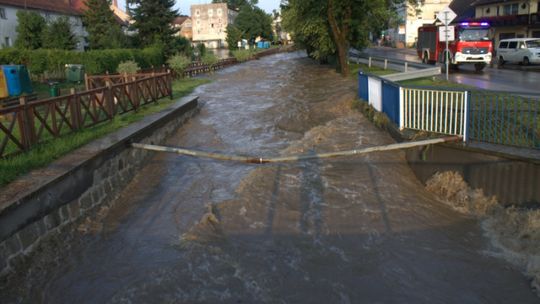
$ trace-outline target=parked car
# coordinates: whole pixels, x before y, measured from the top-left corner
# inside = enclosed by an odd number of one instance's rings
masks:
[[[503,65],[505,63],[520,63],[524,65],[536,64],[540,64],[540,38],[515,38],[513,39],[504,39],[500,41],[497,50],[497,56],[499,65]]]

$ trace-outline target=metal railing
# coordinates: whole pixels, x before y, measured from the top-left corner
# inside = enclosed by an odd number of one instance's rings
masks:
[[[400,112],[402,125],[399,127],[411,129],[450,135],[458,135],[466,137],[466,128],[468,101],[468,93],[465,91],[455,91],[428,89],[400,87],[401,110]]]
[[[396,83],[375,75],[369,75],[359,72],[359,97],[374,107],[377,111],[384,112],[394,124],[402,129],[410,129],[449,135],[463,136],[464,141],[471,141],[518,147],[540,149],[540,94],[529,94],[495,91],[406,86]],[[400,115],[395,115],[398,110]]]
[[[469,121],[470,127],[469,139],[473,140],[491,143],[532,148],[540,148],[540,95],[524,95],[517,93],[474,90],[471,93],[470,117]]]
[[[356,64],[363,63],[368,65],[368,67],[376,66],[381,67],[386,70],[388,69],[390,64],[394,65],[398,70],[399,68],[401,72],[393,74],[381,76],[383,78],[392,81],[401,81],[429,77],[439,75],[441,74],[441,68],[437,66],[434,66],[421,63],[404,60],[390,58],[378,57],[367,54],[354,49],[349,49],[349,60],[358,63]]]

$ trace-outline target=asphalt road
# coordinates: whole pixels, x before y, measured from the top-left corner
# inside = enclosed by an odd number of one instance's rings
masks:
[[[461,65],[458,71],[450,71],[450,81],[473,86],[484,89],[512,92],[540,93],[540,73],[533,71],[525,71],[493,68],[487,67],[480,73],[474,72],[474,65]],[[382,47],[377,47],[364,50],[365,52],[374,56],[400,59],[409,61],[420,62],[414,49],[398,49]]]

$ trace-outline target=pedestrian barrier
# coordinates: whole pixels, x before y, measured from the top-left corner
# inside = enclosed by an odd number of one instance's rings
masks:
[[[20,97],[18,105],[0,109],[0,158],[26,151],[35,145],[66,134],[112,120],[115,116],[136,110],[142,105],[158,101],[158,99],[168,96],[172,99],[172,77],[170,73],[163,73],[140,78],[127,82],[113,84],[81,92],[76,92],[72,90],[71,94],[28,103],[27,97]]]
[[[480,90],[455,89],[428,87],[418,87],[402,85],[377,76],[359,72],[359,97],[370,104],[378,111],[385,113],[393,123],[401,129],[410,129],[448,135],[455,135],[462,136],[464,141],[473,141],[504,145],[540,149],[540,95]]]
[[[402,87],[400,94],[402,117],[400,127],[409,129],[426,131],[436,133],[454,135],[466,136],[466,123],[465,125],[468,103],[467,105],[468,94],[466,91],[432,90],[428,89],[410,88]]]

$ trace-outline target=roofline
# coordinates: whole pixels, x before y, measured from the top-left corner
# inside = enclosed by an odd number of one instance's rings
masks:
[[[30,10],[41,11],[56,13],[73,16],[79,16],[79,17],[84,15],[84,11],[80,11],[74,8],[71,9],[71,13],[65,10],[54,10],[35,7],[28,5],[24,5],[24,3],[20,4],[4,3],[0,0],[0,5],[9,7],[13,7],[26,9]]]

